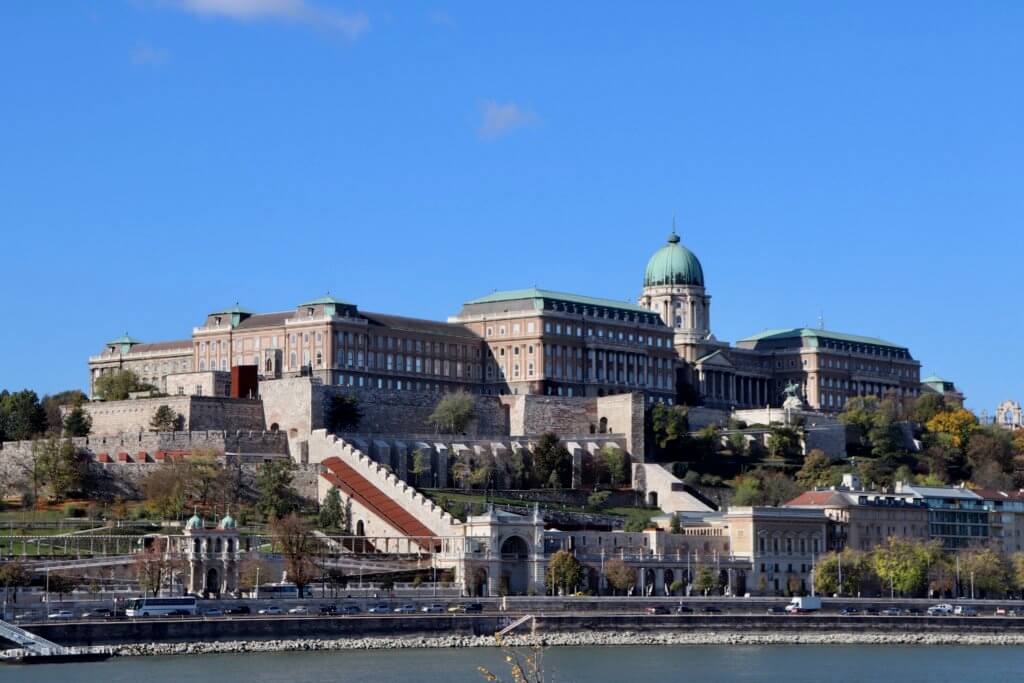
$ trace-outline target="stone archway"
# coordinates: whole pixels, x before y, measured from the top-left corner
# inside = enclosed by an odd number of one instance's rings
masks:
[[[514,595],[523,595],[529,590],[529,543],[519,535],[512,535],[503,541],[500,550],[502,565],[502,578],[506,580],[508,593]]]
[[[654,570],[649,568],[643,570],[643,591],[644,595],[656,595],[656,574]]]
[[[746,580],[747,582],[746,572],[741,569],[736,571],[736,581],[735,594],[739,596],[744,596],[747,592],[747,587]]]
[[[210,568],[206,574],[206,583],[205,592],[208,594],[220,594],[220,575],[217,568]]]
[[[363,520],[358,520],[355,527],[355,535],[361,537],[365,536],[365,528]]]
[[[665,594],[669,595],[673,594],[672,585],[675,581],[676,578],[673,569],[669,568],[664,570],[664,578]]]

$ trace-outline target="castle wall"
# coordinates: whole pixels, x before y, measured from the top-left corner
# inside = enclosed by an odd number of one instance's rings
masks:
[[[152,418],[161,406],[168,406],[181,416],[183,430],[199,431],[212,429],[232,431],[243,430],[264,430],[263,408],[260,401],[207,396],[164,396],[166,397],[132,399],[120,401],[98,401],[85,403],[82,407],[92,418],[92,434],[99,435],[116,434],[135,431],[149,431]]]

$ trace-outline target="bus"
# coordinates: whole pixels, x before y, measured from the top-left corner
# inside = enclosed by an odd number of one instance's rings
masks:
[[[266,599],[287,598],[296,599],[300,597],[298,589],[296,585],[292,583],[278,583],[274,584],[264,584],[255,588],[250,591],[250,598],[257,599],[257,598]],[[304,588],[302,597],[308,598],[312,598],[312,587],[307,585]]]
[[[182,597],[165,597],[139,598],[128,600],[126,606],[125,613],[126,617],[140,617],[178,615],[197,615],[197,609],[196,596],[184,596]]]

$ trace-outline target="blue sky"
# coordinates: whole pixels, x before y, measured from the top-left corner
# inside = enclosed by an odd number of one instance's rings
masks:
[[[138,0],[56,3],[16,0],[0,4],[0,199],[6,290],[0,300],[0,386],[49,392],[87,384],[86,357],[126,330],[146,341],[187,337],[206,311],[238,301],[255,310],[283,310],[327,290],[371,310],[443,319],[465,300],[499,289],[533,285],[619,299],[637,297],[646,260],[664,241],[675,212],[683,242],[701,258],[713,303],[713,332],[730,341],[767,328],[815,324],[821,312],[829,329],[884,337],[909,346],[924,368],[957,381],[975,410],[991,410],[1004,397],[1024,398],[1018,349],[1024,122],[1024,4],[1013,2],[418,3],[335,3],[324,0]]]

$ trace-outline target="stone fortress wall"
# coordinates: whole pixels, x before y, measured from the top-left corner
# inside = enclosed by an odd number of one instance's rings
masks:
[[[85,403],[82,407],[92,418],[92,433],[102,435],[147,430],[154,415],[161,406],[168,406],[182,417],[181,429],[188,431],[223,430],[232,432],[240,430],[249,431],[260,431],[265,428],[262,402],[258,400],[232,399],[223,397],[175,395],[151,398],[141,398],[118,401],[94,401]]]

